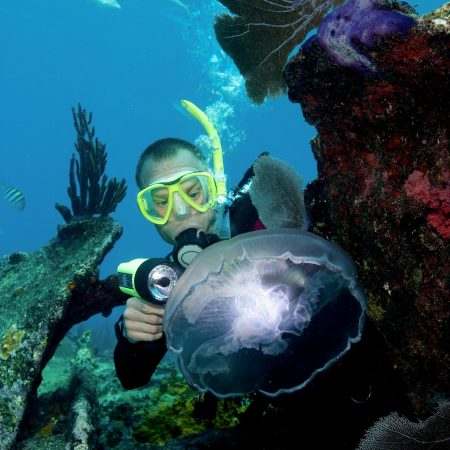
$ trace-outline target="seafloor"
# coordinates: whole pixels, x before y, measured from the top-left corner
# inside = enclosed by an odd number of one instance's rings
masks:
[[[129,391],[123,389],[116,376],[113,362],[112,349],[96,354],[90,350],[90,338],[88,330],[77,342],[67,337],[63,339],[54,356],[43,371],[43,380],[38,390],[37,413],[33,426],[27,433],[35,449],[39,441],[38,436],[45,437],[42,441],[48,447],[48,436],[58,434],[70,428],[68,410],[73,402],[73,370],[79,363],[81,351],[83,363],[91,365],[92,377],[96,381],[95,392],[96,411],[92,413],[92,423],[96,423],[97,437],[96,448],[112,449],[149,448],[162,446],[171,439],[179,439],[213,429],[217,430],[234,426],[239,422],[238,415],[246,409],[248,402],[245,397],[237,401],[220,401],[215,419],[194,417],[194,409],[198,394],[186,384],[170,356],[166,356],[157,369],[149,386]],[[21,448],[29,448],[25,440]]]

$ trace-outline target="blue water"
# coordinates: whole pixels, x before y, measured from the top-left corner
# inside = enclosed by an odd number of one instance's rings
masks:
[[[202,108],[213,105],[218,110],[235,112],[232,116],[224,114],[220,124],[225,153],[224,159],[229,186],[235,184],[260,152],[267,151],[295,166],[306,183],[315,178],[316,169],[309,142],[316,130],[303,120],[299,105],[290,103],[286,97],[266,101],[262,106],[252,106],[246,96],[244,86],[232,61],[223,54],[215,39],[213,30],[214,16],[223,9],[217,0],[183,0],[184,8],[175,0],[119,0],[122,9],[107,8],[93,0],[0,0],[0,180],[19,188],[26,195],[27,205],[25,211],[16,211],[0,200],[0,256],[17,251],[31,252],[39,248],[56,235],[56,226],[65,222],[54,207],[56,202],[71,206],[67,193],[69,164],[74,148],[75,132],[70,108],[79,104],[92,112],[98,138],[107,145],[108,157],[106,172],[109,177],[126,178],[129,192],[112,216],[124,226],[124,234],[101,266],[101,278],[114,273],[118,263],[139,257],[164,256],[171,250],[159,237],[151,224],[139,215],[135,202],[136,187],[134,180],[135,164],[142,150],[154,140],[169,136],[195,141],[202,131],[199,125],[175,108],[181,98],[189,99]],[[443,0],[422,0],[412,4],[422,14],[443,4]]]

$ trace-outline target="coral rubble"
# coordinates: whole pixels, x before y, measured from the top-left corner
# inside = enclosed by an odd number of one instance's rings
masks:
[[[429,15],[418,18],[417,25],[401,34],[377,36],[372,45],[363,50],[375,69],[370,75],[340,63],[316,38],[311,39],[287,65],[284,72],[291,101],[300,103],[305,119],[317,128],[318,135],[311,144],[318,166],[318,179],[307,186],[306,199],[312,222],[312,231],[339,244],[352,255],[359,267],[360,279],[368,297],[369,313],[388,343],[393,364],[405,383],[409,396],[419,416],[429,414],[440,397],[450,396],[450,179],[450,168],[448,105],[450,101],[450,50],[449,7],[449,3]]]

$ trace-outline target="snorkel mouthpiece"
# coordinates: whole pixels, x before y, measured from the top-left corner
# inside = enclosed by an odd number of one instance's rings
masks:
[[[181,100],[181,104],[189,114],[199,121],[205,130],[209,137],[213,148],[213,159],[214,177],[217,188],[217,201],[216,208],[218,215],[218,220],[221,222],[217,233],[221,239],[230,239],[230,233],[229,216],[227,212],[228,200],[226,185],[226,177],[224,172],[223,159],[223,153],[221,143],[217,131],[204,112],[191,102],[187,100]]]

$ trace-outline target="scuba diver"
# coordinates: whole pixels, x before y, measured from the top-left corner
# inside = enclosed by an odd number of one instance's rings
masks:
[[[214,171],[208,167],[208,158],[195,146],[184,140],[172,138],[161,139],[148,146],[141,155],[136,168],[136,181],[140,190],[136,201],[143,216],[154,225],[162,239],[173,246],[173,251],[164,258],[151,258],[147,263],[156,267],[163,262],[181,273],[196,252],[217,242],[247,232],[276,227],[306,227],[302,188],[268,153],[262,153],[246,172],[238,185],[226,196],[225,184],[220,143],[214,129],[205,116],[192,104],[186,103],[188,111],[201,122],[211,139],[214,151]],[[363,337],[340,362],[313,380],[307,388],[274,398],[255,393],[249,406],[240,419],[240,424],[246,431],[238,435],[243,447],[257,449],[292,448],[291,439],[296,439],[299,447],[310,449],[322,448],[353,449],[361,435],[377,418],[394,410],[409,412],[409,407],[400,391],[386,351],[386,344],[371,322],[367,320]],[[117,339],[114,355],[116,373],[124,389],[134,389],[147,385],[167,350],[163,329],[164,305],[157,298],[144,301],[138,296],[131,296],[127,301],[125,311],[115,326]],[[208,391],[197,404],[194,413],[199,419],[214,419],[217,399]],[[263,183],[257,184],[258,164],[264,160],[268,162]],[[280,188],[286,195],[280,197]]]
[[[164,261],[172,263],[181,272],[189,262],[184,260],[193,256],[192,248],[200,250],[218,241],[246,232],[265,228],[249,196],[249,185],[254,174],[252,167],[248,169],[241,181],[228,197],[226,193],[225,178],[223,171],[222,150],[216,131],[203,112],[190,102],[182,101],[183,105],[204,127],[211,139],[213,148],[214,172],[208,168],[208,157],[192,144],[181,139],[167,138],[156,141],[147,147],[141,155],[136,168],[136,181],[140,190],[137,196],[137,201],[140,211],[146,219],[153,223],[162,239],[174,246],[174,250],[164,258],[149,259],[147,263],[156,265]],[[166,343],[162,330],[164,306],[157,301],[144,301],[140,298],[132,297],[127,301],[124,313],[116,324],[117,343],[114,354],[114,359],[117,375],[124,388],[131,389],[146,385],[166,352]],[[266,152],[259,156],[268,156]]]

